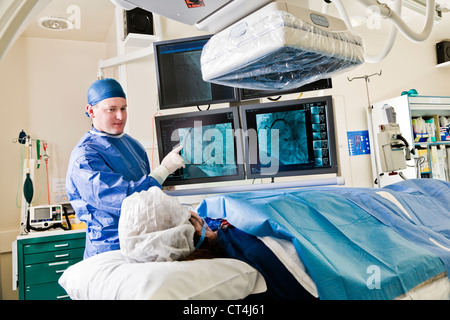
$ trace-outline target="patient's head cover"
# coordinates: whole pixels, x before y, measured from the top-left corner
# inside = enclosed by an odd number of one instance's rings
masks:
[[[119,236],[121,252],[129,262],[173,261],[182,259],[194,251],[194,245],[193,238],[195,230],[189,220],[190,213],[176,198],[166,195],[159,187],[153,187],[146,191],[132,194],[123,201],[119,223]]]

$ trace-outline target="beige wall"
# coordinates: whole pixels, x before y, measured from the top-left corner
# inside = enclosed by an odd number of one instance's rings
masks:
[[[0,184],[0,234],[2,299],[17,298],[17,292],[11,292],[11,273],[10,260],[11,242],[18,233],[20,222],[20,210],[16,205],[16,196],[19,191],[19,205],[22,185],[19,181],[20,171],[21,145],[12,142],[22,129],[34,139],[45,139],[48,143],[50,194],[53,203],[56,194],[52,193],[52,179],[64,179],[71,150],[80,138],[90,127],[90,120],[83,115],[86,102],[86,91],[92,81],[96,80],[96,68],[98,60],[105,57],[105,43],[86,42],[29,38],[20,38],[0,63],[0,93],[2,98],[3,110],[1,131]],[[36,205],[47,203],[47,193],[44,184],[45,166],[43,162],[41,168],[35,172],[34,189],[34,199]]]
[[[63,179],[71,150],[90,125],[89,119],[84,116],[85,95],[88,87],[96,78],[98,60],[115,56],[114,34],[104,43],[40,39],[34,38],[20,38],[0,63],[0,90],[2,106],[2,124],[0,128],[0,145],[2,152],[0,159],[0,251],[1,255],[0,264],[2,299],[17,299],[18,293],[11,290],[11,243],[17,234],[20,221],[20,209],[16,207],[16,194],[21,186],[19,182],[20,146],[12,141],[22,129],[35,138],[47,139],[49,147],[49,163],[50,185],[54,179]],[[334,88],[321,93],[334,96],[341,174],[345,177],[347,186],[362,187],[371,187],[371,164],[369,156],[348,157],[346,131],[367,130],[366,115],[367,100],[364,81],[348,82],[347,77],[361,76],[383,70],[383,76],[372,78],[370,85],[370,94],[373,102],[396,96],[404,90],[414,88],[424,95],[450,95],[449,75],[450,69],[435,69],[435,43],[450,37],[448,24],[437,26],[433,36],[424,44],[411,43],[400,36],[390,56],[379,64],[366,64],[350,72],[333,79]],[[129,105],[129,132],[150,148],[152,141],[152,119],[157,110],[157,93],[153,57],[148,57],[127,65],[126,71]],[[163,39],[198,35],[202,34],[193,28],[162,18]],[[372,33],[364,38],[369,50],[377,51],[387,38]],[[36,197],[41,186],[42,170],[36,173]],[[46,202],[47,196],[45,188],[39,201]],[[115,70],[107,70],[107,76],[116,74]],[[315,92],[303,95],[307,97],[319,94]],[[181,111],[197,110],[192,107]],[[56,196],[51,192],[52,202]],[[295,98],[299,95],[294,95],[286,98]],[[127,48],[128,52],[137,48]],[[155,165],[158,160],[155,152]]]

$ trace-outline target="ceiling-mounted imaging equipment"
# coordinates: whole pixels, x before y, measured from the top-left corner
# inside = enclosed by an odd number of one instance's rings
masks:
[[[423,15],[426,15],[427,5],[427,1],[425,0],[404,0],[402,4],[403,6]],[[441,20],[442,20],[442,11],[447,11],[445,1],[448,1],[446,0],[441,0],[436,2],[436,9],[435,7],[436,13],[434,19],[437,22]],[[450,3],[447,4],[450,5]]]
[[[343,21],[334,17],[283,2],[272,2],[254,13],[213,36],[204,48],[201,60],[203,79],[209,82],[241,88],[267,90],[292,89],[317,80],[329,77],[341,71],[356,67],[364,62],[364,51],[361,38],[349,30]]]
[[[126,10],[130,10],[137,7],[188,25],[195,25],[197,29],[210,33],[215,33],[227,27],[237,21],[252,13],[256,10],[273,1],[271,0],[205,0],[201,1],[187,0],[171,0],[167,1],[151,0],[110,0],[116,5]],[[301,2],[307,2],[307,0],[297,0]]]
[[[203,50],[202,65],[202,74],[205,81],[248,89],[263,90],[285,90],[335,75],[339,72],[347,71],[365,62],[379,62],[388,54],[394,43],[397,29],[409,40],[416,42],[424,42],[430,36],[437,13],[448,11],[444,0],[394,0],[392,5],[376,0],[358,0],[363,6],[372,8],[381,18],[392,21],[392,30],[384,50],[377,57],[366,56],[361,37],[353,31],[341,0],[326,1],[337,6],[341,19],[322,13],[310,11],[310,0],[298,0],[292,3],[266,0],[207,0],[200,1],[178,0],[167,0],[163,2],[155,0],[111,0],[116,4],[127,10],[138,7],[183,23],[196,26],[200,30],[215,34]],[[401,8],[410,4],[420,9],[426,16],[422,31],[414,32],[401,16]],[[258,45],[245,46],[258,38]]]

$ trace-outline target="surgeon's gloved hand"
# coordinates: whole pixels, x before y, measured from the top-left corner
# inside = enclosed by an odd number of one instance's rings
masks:
[[[182,167],[185,168],[185,164],[179,152],[180,152],[183,147],[184,146],[180,146],[174,149],[162,160],[161,165],[167,168],[170,174],[174,172],[178,169]]]
[[[185,164],[179,152],[184,147],[180,146],[173,150],[162,160],[161,165],[154,169],[150,174],[150,176],[157,180],[159,184],[163,185],[163,183],[170,174],[174,172],[181,167],[185,168]]]

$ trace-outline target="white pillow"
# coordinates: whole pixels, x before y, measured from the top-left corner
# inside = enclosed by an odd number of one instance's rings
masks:
[[[68,268],[59,279],[59,283],[74,300],[85,300],[89,299],[104,300],[118,299],[123,300],[142,300],[149,299],[162,300],[177,299],[181,300],[194,299],[212,300],[223,299],[241,299],[253,293],[260,293],[266,291],[266,284],[261,274],[251,266],[241,261],[234,259],[205,259],[189,261],[131,263],[126,261],[121,252],[119,250],[102,253],[82,261]]]

